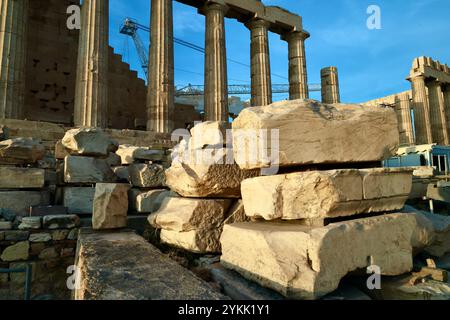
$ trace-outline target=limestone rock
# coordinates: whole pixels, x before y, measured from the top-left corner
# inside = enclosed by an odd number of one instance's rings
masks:
[[[59,257],[59,256],[58,252],[57,252],[55,247],[51,247],[43,249],[39,255],[39,259],[45,260],[48,259],[53,259]]]
[[[35,233],[30,235],[29,240],[31,242],[47,242],[51,240],[52,240],[52,238],[51,234],[47,233]]]
[[[222,226],[229,208],[232,202],[231,200],[223,199],[199,199],[177,198],[167,197],[163,202],[160,209],[149,217],[150,224],[156,228],[181,232],[185,232],[202,229],[207,230],[219,228]]]
[[[363,213],[382,212],[402,209],[411,189],[412,181],[412,171],[400,169],[378,169],[362,170],[350,169],[348,170],[310,171],[281,175],[260,177],[244,180],[241,187],[243,201],[246,214],[251,217],[261,217],[267,220],[283,219],[285,220],[322,218],[348,216]]]
[[[140,213],[152,213],[158,211],[162,204],[164,199],[170,195],[170,191],[163,189],[157,189],[153,190],[139,194],[136,198],[136,211]]]
[[[72,156],[68,156],[65,158],[64,175],[64,179],[66,183],[84,183],[89,184],[101,182],[115,182],[117,178],[109,165],[106,160],[89,157]]]
[[[62,140],[62,145],[73,155],[96,156],[108,156],[110,152],[115,152],[118,148],[118,142],[112,139],[103,131],[97,128],[79,128],[68,130]]]
[[[14,241],[12,242],[24,241],[28,239],[29,237],[29,231],[20,231],[12,230],[10,231],[4,231],[4,240],[7,241]]]
[[[120,156],[122,165],[134,164],[137,160],[156,161],[161,161],[165,159],[165,154],[163,150],[151,150],[147,148],[133,146],[127,145],[120,145],[116,153]]]
[[[202,149],[207,146],[209,147],[213,146],[216,148],[222,148],[226,145],[227,141],[227,130],[231,129],[231,125],[227,122],[208,121],[202,122],[196,125],[190,130],[191,134],[191,138],[189,140],[189,149]]]
[[[92,212],[94,196],[95,192],[95,188],[89,187],[65,187],[63,194],[63,202],[64,206],[68,208],[68,213],[73,214],[91,214]]]
[[[45,184],[45,170],[41,169],[30,168],[8,167],[0,167],[0,188],[9,189],[15,189],[38,188],[43,188]]]
[[[220,253],[221,249],[220,242],[221,229],[201,230],[194,230],[185,232],[181,232],[162,229],[160,234],[160,238],[162,242],[172,246],[177,247],[190,252],[201,254],[216,253]]]
[[[255,170],[247,171],[242,170],[234,162],[231,149],[210,149],[200,150],[201,156],[195,159],[191,158],[190,162],[182,162],[174,161],[171,166],[166,172],[166,184],[173,190],[185,197],[212,198],[218,198],[222,197],[231,198],[239,198],[241,194],[241,182],[245,179],[258,176],[260,172]]]
[[[40,229],[42,224],[41,223],[41,218],[39,217],[23,217],[21,223],[18,228],[21,230],[30,229]]]
[[[434,242],[429,246],[425,248],[426,252],[434,256],[439,257],[443,256],[447,253],[450,253],[450,217],[446,216],[443,216],[426,212],[421,213],[432,223],[434,231],[435,237]]]
[[[55,230],[51,232],[51,239],[54,241],[60,241],[65,240],[68,236],[70,232],[69,230]]]
[[[29,214],[30,208],[31,206],[44,205],[50,205],[50,193],[47,191],[0,191],[0,203],[2,208],[20,216],[24,216]]]
[[[278,102],[268,106],[247,108],[242,111],[232,124],[233,130],[233,148],[236,161],[242,169],[265,168],[269,167],[331,163],[349,163],[378,161],[394,156],[399,144],[399,137],[396,114],[391,108],[339,104],[327,105],[311,100],[295,100]],[[279,145],[259,151],[257,147],[261,140],[270,146],[270,138],[274,136],[272,130],[279,130]]]
[[[3,261],[11,262],[14,261],[27,260],[29,256],[29,250],[30,246],[28,241],[22,241],[24,242],[19,242],[6,248],[5,249],[0,257]]]
[[[97,230],[104,229],[109,229],[122,228],[127,226],[128,196],[128,191],[131,187],[127,184],[112,184],[98,183],[96,187],[93,210],[93,216],[92,221],[93,229]]]
[[[240,273],[245,277],[282,294],[289,299],[317,299],[337,289],[341,279],[350,272],[373,265],[379,266],[383,275],[392,276],[409,272],[413,268],[411,238],[416,224],[414,217],[408,214],[399,213],[335,223],[322,227],[308,227],[290,223],[266,222],[240,223],[225,225],[221,239],[222,251],[221,264]]]
[[[0,221],[0,230],[11,230],[13,226],[12,227],[12,222],[8,221]]]
[[[76,215],[71,214],[67,215],[51,215],[43,217],[43,227],[49,229],[70,229],[79,226],[80,222],[80,218]]]
[[[165,170],[163,166],[158,164],[134,164],[129,166],[130,179],[133,186],[137,187],[146,188],[160,188],[164,186],[165,182]]]
[[[33,164],[40,160],[44,158],[45,153],[45,149],[43,145],[37,140],[30,138],[16,138],[7,140],[0,141],[0,165],[7,164]]]

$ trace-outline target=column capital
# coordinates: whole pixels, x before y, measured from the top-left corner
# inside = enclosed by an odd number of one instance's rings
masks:
[[[208,0],[203,7],[199,8],[198,11],[199,13],[204,15],[205,14],[209,11],[213,10],[217,10],[222,12],[225,14],[224,15],[228,12],[230,8],[229,7],[225,2],[224,0]]]
[[[293,40],[299,40],[304,41],[310,37],[310,33],[305,30],[301,30],[303,31],[295,31],[287,33],[281,36],[281,39],[289,42]]]
[[[250,21],[245,22],[245,26],[249,29],[251,30],[255,28],[269,28],[271,24],[270,23],[269,21],[259,18],[255,17],[249,20]]]

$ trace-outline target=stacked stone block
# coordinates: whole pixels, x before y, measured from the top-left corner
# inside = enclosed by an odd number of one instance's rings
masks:
[[[149,221],[152,226],[161,230],[160,237],[162,242],[195,253],[217,253],[221,251],[219,238],[226,220],[242,218],[239,202],[241,196],[240,185],[244,179],[257,176],[258,172],[254,170],[246,171],[240,169],[233,159],[233,150],[226,143],[227,130],[231,129],[227,122],[205,122],[195,126],[190,132],[191,137],[183,140],[176,146],[172,155],[173,159],[171,167],[166,171],[166,183],[171,189],[175,193],[164,199],[160,209],[149,217]]]

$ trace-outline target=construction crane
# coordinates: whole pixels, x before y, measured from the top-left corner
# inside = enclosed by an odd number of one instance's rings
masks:
[[[126,18],[120,29],[120,33],[129,36],[133,39],[139,58],[143,70],[148,81],[148,68],[149,64],[148,57],[148,52],[138,34],[138,29],[146,32],[150,32],[150,28],[137,22],[135,19],[130,18]],[[200,96],[204,95],[204,85],[193,85],[189,84],[188,86],[182,86],[176,88],[175,96],[179,97],[182,96]],[[251,94],[251,85],[229,85],[228,92],[231,95],[247,95]],[[174,37],[173,42],[204,54],[206,49],[183,40]],[[271,87],[274,94],[279,94],[289,93],[289,84],[276,84]],[[309,91],[314,92],[321,91],[321,86],[317,84],[309,85]],[[231,61],[243,65],[242,63],[232,60]]]

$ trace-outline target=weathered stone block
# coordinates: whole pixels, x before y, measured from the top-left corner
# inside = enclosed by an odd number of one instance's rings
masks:
[[[166,184],[173,190],[185,197],[212,198],[216,197],[237,198],[241,197],[241,182],[245,179],[258,176],[260,172],[255,170],[247,171],[242,170],[234,162],[231,149],[221,148],[223,149],[208,149],[196,151],[196,154],[192,156],[188,162],[174,161],[171,166],[166,172]]]
[[[114,182],[118,179],[109,165],[106,160],[87,157],[71,156],[65,157],[64,174],[64,179],[66,183],[77,183],[82,184],[84,183],[89,184],[101,182]]]
[[[70,229],[79,226],[80,222],[80,218],[76,215],[72,214],[68,214],[70,215],[54,215],[44,216],[43,219],[43,227],[47,229]]]
[[[141,193],[136,197],[136,211],[140,213],[151,213],[155,212],[159,210],[162,204],[164,199],[170,195],[170,191],[163,189],[157,189],[155,190],[151,190],[147,192]]]
[[[100,183],[97,184],[94,199],[92,226],[94,230],[107,229],[123,228],[127,226],[128,196],[128,192],[131,187],[127,184],[110,184]]]
[[[7,167],[0,167],[0,188],[7,189],[44,188],[45,182],[45,170],[41,169],[29,168]]]
[[[115,175],[117,176],[119,180],[124,181],[130,181],[130,179],[129,168],[126,166],[119,166],[117,167],[113,167],[112,169]]]
[[[393,156],[398,149],[399,137],[396,113],[390,108],[384,108],[342,104],[326,105],[310,100],[281,101],[268,106],[244,109],[233,123],[233,148],[236,161],[242,169],[265,168],[269,167],[331,163],[347,163],[379,161]],[[276,147],[270,144],[271,130],[278,130],[279,136],[279,143]],[[269,145],[268,150],[261,150],[257,147],[262,142]]]
[[[44,205],[50,205],[50,193],[47,191],[0,191],[0,206],[4,209],[9,210],[16,214],[21,216],[28,215],[31,206]]]
[[[118,142],[112,139],[104,132],[100,129],[94,128],[81,128],[77,129],[68,130],[62,140],[62,144],[72,155],[99,156],[108,156],[110,152],[115,152],[118,148]]]
[[[412,184],[412,172],[399,169],[378,169],[362,170],[350,169],[348,170],[310,171],[281,175],[259,177],[243,181],[241,188],[243,201],[246,214],[251,217],[261,217],[267,220],[283,219],[287,220],[324,218],[333,217],[348,216],[357,214],[398,210],[402,209],[408,197]]]
[[[243,222],[250,222],[251,219],[245,214],[245,210],[243,202],[240,198],[238,201],[236,201],[230,209],[228,214],[228,218],[225,220],[224,224],[229,224]]]
[[[52,238],[51,234],[47,233],[32,233],[34,234],[30,234],[29,241],[32,242],[47,242],[51,240],[52,240]]]
[[[21,223],[18,228],[21,230],[28,229],[40,229],[42,224],[41,223],[41,217],[23,217]]]
[[[158,164],[134,164],[129,166],[130,179],[133,186],[137,187],[146,188],[159,188],[164,187],[165,181],[165,170],[163,166]]]
[[[55,247],[51,247],[47,248],[44,248],[46,249],[42,250],[38,257],[43,260],[49,259],[53,259],[59,257],[59,253],[57,251]]]
[[[0,141],[0,165],[7,164],[34,164],[39,160],[43,159],[45,153],[45,149],[43,145],[37,140],[30,138],[16,138],[7,140]]]
[[[221,229],[199,230],[194,230],[182,232],[162,229],[160,234],[160,238],[162,242],[172,246],[177,247],[190,252],[202,254],[213,253],[220,253],[221,249],[220,242]]]
[[[325,227],[308,227],[290,223],[259,222],[225,225],[221,238],[222,250],[221,264],[262,285],[277,291],[289,299],[315,299],[333,291],[337,288],[341,279],[350,272],[373,265],[379,266],[383,275],[393,276],[412,271],[412,254],[411,237],[417,224],[411,215],[398,213],[331,224]]]
[[[28,241],[22,241],[10,246],[6,248],[5,249],[0,257],[2,261],[6,261],[10,262],[15,261],[27,260],[29,256],[29,250],[30,246]]]
[[[65,240],[68,236],[70,231],[68,230],[55,230],[51,232],[51,237],[53,241],[60,241]]]
[[[93,201],[95,192],[95,188],[89,187],[65,187],[63,194],[63,202],[64,206],[68,208],[68,213],[73,214],[91,214],[93,209]]]
[[[20,241],[24,241],[28,239],[29,237],[29,232],[27,231],[19,231],[13,230],[11,231],[4,231],[4,240],[7,241],[11,241],[15,242]]]
[[[130,231],[115,232],[90,233],[81,231],[78,248],[77,266],[81,272],[81,286],[75,292],[75,300],[109,300],[113,299],[126,300],[175,300],[224,299],[221,295],[200,279],[171,259],[163,254],[141,237]],[[127,281],[123,281],[123,274],[134,274]]]
[[[133,146],[127,145],[120,145],[116,153],[120,156],[122,165],[127,165],[135,163],[137,160],[156,161],[163,161],[165,158],[165,154],[163,150],[151,150],[147,148]]]
[[[208,147],[223,148],[227,141],[227,130],[231,129],[231,124],[227,122],[206,121],[196,125],[190,130],[191,134],[191,138],[189,140],[189,149],[203,149],[204,147]]]
[[[8,221],[0,221],[0,230],[11,230],[12,228],[12,222]]]
[[[222,226],[227,214],[232,201],[227,199],[199,199],[177,198],[168,197],[163,202],[160,209],[149,217],[150,224],[156,228],[174,231],[185,232],[202,229],[206,230],[218,228]]]

